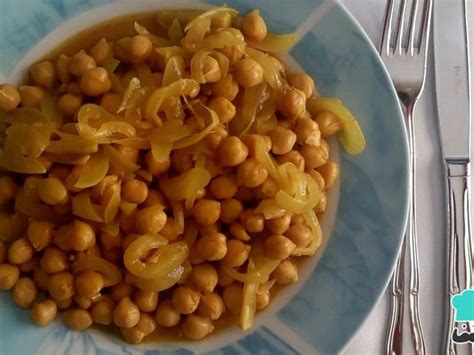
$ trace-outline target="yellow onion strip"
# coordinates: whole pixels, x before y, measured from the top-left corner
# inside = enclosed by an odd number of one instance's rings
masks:
[[[56,125],[50,122],[44,123],[38,123],[28,124],[20,122],[15,122],[5,130],[6,135],[4,144],[5,152],[11,152],[16,151],[32,158],[39,158],[50,142],[50,137],[56,129]]]
[[[97,222],[103,222],[102,211],[100,206],[93,205],[90,199],[90,196],[88,192],[81,192],[72,198],[72,213],[75,215],[85,219]]]
[[[86,164],[89,160],[90,159],[90,155],[86,154],[59,154],[45,153],[43,154],[42,154],[41,158],[45,159],[50,162],[71,165],[82,165]]]
[[[300,199],[290,195],[290,194],[282,189],[278,191],[275,197],[275,201],[277,205],[283,208],[292,213],[302,213],[309,209],[312,209],[319,201],[321,197],[321,194],[318,187],[316,182],[310,177],[306,179],[300,176],[299,181],[298,189],[303,189],[308,190],[306,194],[308,196],[304,199]]]
[[[40,202],[28,195],[28,193],[22,189],[17,192],[15,200],[15,205],[14,210],[20,212],[27,216],[38,220],[53,221],[57,221],[57,216],[53,208]]]
[[[341,130],[338,134],[339,141],[347,152],[352,155],[357,155],[364,151],[366,144],[365,138],[357,120],[347,108],[343,105],[341,101],[329,98],[315,98],[313,97],[307,100],[307,107],[309,112],[315,117],[320,113],[325,112],[329,112],[335,115],[341,119],[343,126]]]
[[[15,122],[21,122],[27,124],[41,123],[45,123],[49,121],[48,117],[41,111],[37,109],[33,108],[25,107],[20,107],[9,113],[2,116],[3,118],[2,122],[10,123],[11,124]]]
[[[232,17],[233,18],[238,15],[238,11],[237,10],[226,7],[222,6],[224,7],[214,7],[208,10],[203,12],[197,16],[191,21],[189,22],[185,28],[185,32],[187,32],[194,25],[198,22],[204,19],[211,19],[215,17],[219,16],[225,13],[229,13]]]
[[[33,158],[23,156],[20,152],[5,152],[4,150],[0,150],[0,166],[10,171],[25,174],[42,174],[47,171],[46,167],[42,164],[40,160]]]
[[[184,235],[184,240],[187,244],[189,248],[196,242],[198,236],[199,230],[198,226],[197,225],[194,221],[191,221],[186,223],[186,232]]]
[[[228,46],[237,46],[241,48],[245,49],[246,43],[243,39],[239,38],[231,29],[225,29],[225,30],[212,34],[206,36],[201,42],[202,48],[213,49],[221,49]]]
[[[91,156],[89,160],[84,164],[78,179],[74,186],[82,189],[94,186],[100,182],[106,175],[109,168],[109,161],[103,151],[99,151]]]
[[[119,238],[120,228],[119,222],[115,222],[111,223],[105,224],[100,225],[100,230],[112,236]]]
[[[171,42],[176,45],[179,45],[184,36],[184,33],[179,21],[177,18],[174,18],[171,24],[168,29],[168,36]]]
[[[62,115],[58,110],[55,98],[52,95],[48,94],[42,99],[40,106],[41,106],[41,110],[49,120],[51,122],[53,122],[59,126],[63,124],[63,119]]]
[[[204,61],[207,56],[211,53],[209,50],[205,49],[201,49],[195,53],[191,59],[190,67],[191,73],[191,78],[201,84],[206,83],[206,80],[204,75],[203,72]]]
[[[131,281],[140,289],[156,292],[160,292],[170,288],[182,280],[187,270],[184,265],[179,265],[167,274],[162,276],[151,279],[137,278]]]
[[[268,280],[269,276],[276,268],[279,264],[281,262],[277,260],[273,260],[267,258],[266,257],[261,267],[257,268],[250,272],[244,273],[239,272],[232,268],[222,264],[222,266],[225,272],[234,279],[241,282],[246,283],[260,283],[264,282]]]
[[[245,331],[251,328],[253,324],[255,316],[256,310],[256,299],[258,287],[258,282],[245,282],[243,288],[243,296],[241,309],[240,313],[239,324],[240,328]],[[248,273],[252,273],[255,268],[254,264],[251,259],[248,264],[247,271]]]
[[[104,69],[106,69],[107,72],[112,85],[112,91],[118,94],[123,94],[125,89],[120,80],[114,72],[120,63],[120,61],[115,58],[108,58],[110,59],[106,59],[103,65]]]
[[[158,113],[162,107],[165,100],[171,97],[177,97],[185,95],[196,96],[199,91],[199,84],[195,80],[187,79],[181,79],[168,86],[157,89],[153,93],[149,98],[146,104],[145,111],[145,116],[148,120],[157,122],[161,126],[161,120],[158,115]]]
[[[156,48],[155,51],[158,54],[162,57],[164,66],[163,68],[165,68],[170,58],[174,56],[178,56],[184,58],[188,55],[185,49],[180,46],[171,46],[169,47],[164,47]]]
[[[178,80],[183,78],[183,76],[185,69],[185,63],[183,57],[179,56],[173,56],[167,61],[163,75],[163,79],[162,86],[168,86]]]
[[[215,58],[218,62],[221,72],[222,77],[226,77],[229,71],[230,63],[229,58],[225,55],[219,51],[213,50],[210,54],[211,57]]]
[[[152,34],[143,26],[135,22],[134,24],[134,28],[137,33],[143,36],[148,38],[155,46],[159,47],[168,46],[172,45],[171,41],[168,40],[157,36]]]
[[[198,50],[203,47],[202,44],[205,36],[211,27],[211,19],[203,18],[193,22],[191,26],[189,26],[191,23],[187,25],[185,30],[186,34],[182,42],[183,46],[189,51],[194,52]]]
[[[109,145],[104,145],[103,147],[105,154],[109,160],[111,164],[121,171],[125,173],[132,173],[139,169],[139,166],[132,162],[113,147]]]
[[[278,218],[283,216],[286,212],[286,210],[278,205],[273,199],[264,199],[266,200],[262,200],[255,210],[256,213],[262,213],[264,217],[266,220]]]
[[[166,29],[170,27],[175,18],[180,22],[182,27],[189,23],[193,19],[197,16],[203,12],[200,10],[167,10],[158,12],[157,17],[157,21],[160,26]]]
[[[262,66],[263,70],[264,79],[268,82],[271,87],[276,90],[280,90],[282,87],[282,80],[281,75],[278,69],[268,55],[258,50],[248,47],[247,48],[247,53],[249,57],[257,62]]]
[[[133,242],[126,250],[124,254],[124,263],[128,271],[138,277],[146,279],[156,279],[167,275],[186,260],[189,253],[188,248],[186,243],[180,242],[166,245],[164,238],[158,235],[144,235]],[[144,262],[140,259],[147,256],[152,249],[157,249],[157,263]]]
[[[72,265],[72,272],[75,274],[88,270],[96,271],[102,275],[104,279],[104,286],[107,287],[115,285],[119,283],[122,279],[122,275],[119,269],[115,265],[104,259],[100,257],[93,255],[85,255],[76,260]]]
[[[183,207],[181,202],[173,201],[170,202],[170,203],[173,214],[175,220],[175,224],[177,228],[176,231],[178,235],[182,234],[184,231],[184,224],[185,224]]]
[[[255,155],[256,159],[263,165],[272,177],[278,181],[279,179],[279,175],[277,169],[277,165],[275,162],[266,150],[266,144],[263,137],[258,137],[257,142],[256,140]]]
[[[121,184],[117,183],[108,187],[106,191],[112,191],[104,207],[104,223],[112,223],[116,216],[120,207],[121,197]]]
[[[267,52],[285,52],[290,50],[296,43],[298,39],[298,33],[282,34],[276,34],[268,33],[264,39],[260,42],[248,40],[249,45],[256,49]]]
[[[149,133],[148,137],[150,141],[152,153],[155,160],[159,162],[162,162],[168,159],[170,153],[173,147],[174,142],[178,141],[190,135],[192,131],[190,127],[185,125],[179,120],[172,120],[167,122],[166,122],[159,128],[153,130]]]
[[[259,84],[249,88],[245,89],[243,97],[242,106],[239,119],[233,119],[230,124],[232,130],[235,135],[242,135],[246,133],[250,128],[253,124],[255,120],[257,112],[260,106],[268,97],[266,94],[265,96],[267,83],[263,82]]]
[[[153,76],[153,74],[150,68],[147,64],[141,63],[134,66],[134,67],[137,73],[138,78],[141,84],[146,87],[150,87],[155,86],[155,80]]]
[[[90,154],[98,152],[98,144],[96,140],[92,138],[88,137],[84,137],[73,134],[64,133],[60,132],[55,133],[61,138],[58,140],[51,140],[45,150],[46,152],[58,154]]]
[[[145,181],[150,182],[153,180],[153,176],[152,175],[148,170],[144,169],[140,169],[136,171],[136,175],[144,179]]]
[[[159,185],[161,190],[169,200],[178,201],[194,199],[198,192],[210,182],[211,178],[211,175],[205,168],[195,167],[175,177],[170,178],[165,176],[159,179]]]
[[[125,91],[123,96],[122,101],[117,111],[117,113],[119,113],[126,110],[130,105],[130,100],[131,102],[132,97],[137,91],[141,89],[141,84],[139,79],[135,77],[133,77],[130,81]]]

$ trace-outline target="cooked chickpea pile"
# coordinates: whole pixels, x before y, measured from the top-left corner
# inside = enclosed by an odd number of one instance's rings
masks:
[[[95,324],[116,326],[127,343],[139,343],[161,327],[174,328],[187,339],[202,339],[214,331],[214,322],[228,314],[240,315],[239,325],[245,330],[252,325],[254,313],[269,306],[273,284],[286,285],[298,281],[297,257],[314,255],[322,240],[317,217],[327,209],[327,191],[338,179],[339,166],[331,160],[327,138],[342,131],[341,142],[350,153],[359,152],[364,145],[346,127],[358,125],[338,100],[320,98],[312,78],[304,73],[289,73],[277,57],[269,54],[273,45],[290,47],[293,36],[268,34],[265,22],[256,9],[241,18],[234,9],[223,7],[205,11],[159,12],[157,19],[164,33],[152,34],[136,23],[137,34],[114,41],[104,40],[69,57],[64,55],[32,65],[28,84],[17,87],[9,84],[0,85],[0,163],[3,168],[0,184],[0,290],[10,290],[15,304],[30,311],[33,322],[40,327],[50,325],[61,311],[64,323],[72,330],[84,330]]]

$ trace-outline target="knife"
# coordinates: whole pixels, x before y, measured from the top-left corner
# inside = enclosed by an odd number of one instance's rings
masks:
[[[447,226],[448,246],[447,284],[448,288],[446,307],[448,314],[444,347],[445,354],[473,353],[474,344],[458,344],[453,341],[453,332],[458,325],[460,333],[465,332],[460,323],[456,324],[455,311],[451,306],[451,300],[453,296],[473,287],[473,272],[474,268],[473,255],[474,244],[471,236],[470,225],[471,212],[470,207],[470,169],[471,149],[470,84],[469,56],[467,24],[467,0],[439,0],[434,3],[434,44],[436,88],[439,124],[442,150],[445,166],[447,188],[448,222]],[[474,330],[467,325],[469,332]]]

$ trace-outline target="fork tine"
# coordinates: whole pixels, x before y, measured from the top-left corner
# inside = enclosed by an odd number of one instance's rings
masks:
[[[422,30],[420,33],[419,44],[418,49],[418,53],[423,53],[424,55],[427,51],[428,44],[431,19],[432,5],[433,1],[431,0],[425,0],[424,8],[423,9]]]
[[[397,31],[395,43],[395,47],[399,54],[402,54],[403,43],[403,39],[405,16],[406,4],[406,0],[401,0],[400,4],[400,8],[397,25]]]
[[[389,55],[391,46],[390,45],[392,33],[392,21],[394,10],[394,0],[388,0],[384,20],[384,25],[382,38],[380,51],[381,55]]]
[[[410,25],[408,41],[407,52],[410,56],[414,54],[414,39],[415,35],[418,5],[419,1],[417,0],[413,0],[412,8],[411,12],[410,21]]]

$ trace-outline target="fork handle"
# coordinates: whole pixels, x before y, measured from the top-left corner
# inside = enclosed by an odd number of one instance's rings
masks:
[[[470,194],[470,165],[469,161],[446,161],[447,175],[448,222],[448,276],[448,304],[446,305],[448,313],[448,323],[446,329],[445,354],[452,355],[459,354],[462,348],[466,349],[470,345],[456,345],[452,340],[452,335],[455,323],[455,312],[451,304],[452,297],[466,289],[472,288],[473,267],[473,241],[471,240],[470,223],[471,212],[469,192]],[[470,354],[473,350],[471,344]]]

